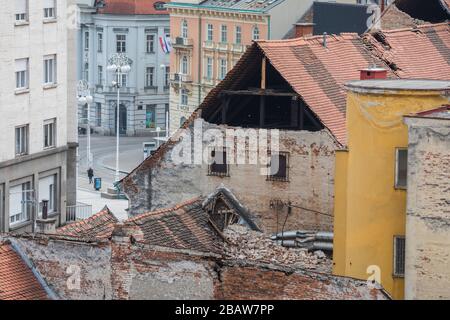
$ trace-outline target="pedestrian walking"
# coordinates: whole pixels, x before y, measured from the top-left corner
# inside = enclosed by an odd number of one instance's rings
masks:
[[[89,180],[89,184],[92,184],[94,175],[94,172],[92,168],[90,167],[87,171],[88,176]]]

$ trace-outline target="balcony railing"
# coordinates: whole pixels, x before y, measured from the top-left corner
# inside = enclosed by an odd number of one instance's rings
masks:
[[[228,43],[218,43],[217,45],[217,49],[223,51],[228,51],[229,47]]]
[[[93,215],[92,206],[87,204],[81,203],[77,203],[76,205],[72,206],[67,206],[66,209],[66,221],[68,222],[72,222],[86,219],[92,216]]]
[[[174,74],[170,74],[170,78],[171,82],[176,84],[177,83],[181,81],[182,82],[192,82],[192,76],[184,74],[172,73]],[[180,78],[181,76],[181,80]]]
[[[175,48],[180,47],[185,48],[189,47],[193,47],[193,39],[189,38],[177,37],[172,41],[174,49]]]
[[[243,53],[245,50],[246,48],[247,47],[241,44],[232,44],[231,50],[234,52],[241,53]]]
[[[121,87],[120,89],[120,93],[123,94],[136,94],[137,92],[136,88],[134,87]],[[108,94],[118,93],[117,92],[117,88],[112,86],[104,86],[103,89],[103,93]]]
[[[203,44],[203,48],[207,49],[211,49],[212,50],[216,48],[215,43],[212,41],[204,41]]]

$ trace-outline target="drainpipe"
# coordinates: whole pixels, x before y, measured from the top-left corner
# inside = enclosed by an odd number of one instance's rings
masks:
[[[55,300],[60,300],[59,296],[53,291],[36,268],[33,263],[28,257],[20,248],[15,239],[8,239],[10,242],[10,244],[14,251],[19,255],[21,259],[27,266],[32,272],[35,277],[39,283],[43,288],[47,294],[50,299]]]
[[[268,40],[271,40],[271,17],[272,16],[268,15]]]
[[[198,105],[199,107],[202,101],[201,96],[202,88],[201,84],[202,80],[201,68],[202,64],[202,40],[203,42],[202,33],[202,15],[200,12],[199,17],[199,26],[198,37],[199,41],[198,46],[198,80],[199,84],[198,89]]]

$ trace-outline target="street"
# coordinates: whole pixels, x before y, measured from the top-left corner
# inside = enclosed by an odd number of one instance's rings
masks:
[[[113,200],[101,198],[101,192],[106,192],[108,187],[112,187],[115,179],[116,149],[116,136],[107,136],[91,135],[91,152],[93,156],[93,160],[92,167],[94,171],[94,177],[98,177],[102,179],[102,188],[99,192],[94,190],[93,184],[89,185],[89,180],[87,174],[88,167],[87,160],[87,137],[83,135],[79,137],[79,159],[78,178],[77,201],[84,204],[92,205],[93,213],[100,211],[106,205],[116,216],[119,220],[123,220],[127,218],[126,210],[128,207],[128,200]],[[152,141],[152,137],[120,137],[120,153],[119,161],[120,177],[123,178],[144,160],[143,149],[142,143]]]

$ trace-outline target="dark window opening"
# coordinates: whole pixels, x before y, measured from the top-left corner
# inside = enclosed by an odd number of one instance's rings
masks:
[[[399,277],[403,277],[405,273],[405,237],[401,236],[395,236],[394,239],[394,273],[393,271],[394,276]]]
[[[229,166],[227,163],[227,154],[225,149],[222,150],[224,151],[219,151],[215,149],[211,151],[211,163],[209,166],[209,170],[208,174],[214,176],[229,176]]]
[[[270,155],[269,173],[268,175],[267,180],[272,181],[289,181],[289,154],[285,152],[281,152],[274,154]]]

